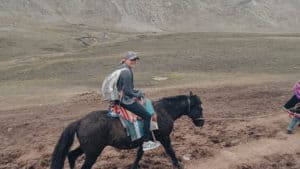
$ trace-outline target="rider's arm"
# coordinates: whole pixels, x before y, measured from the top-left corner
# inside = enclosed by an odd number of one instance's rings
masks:
[[[133,78],[130,72],[131,71],[124,70],[126,71],[122,71],[119,79],[121,82],[123,93],[125,95],[131,97],[141,97],[141,91],[136,91],[132,88],[134,88],[133,82]]]
[[[294,95],[286,102],[286,104],[284,106],[285,109],[289,109],[295,106],[295,105],[298,101],[297,97]]]

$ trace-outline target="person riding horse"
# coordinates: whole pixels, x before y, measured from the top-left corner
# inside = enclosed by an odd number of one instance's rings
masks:
[[[132,69],[137,65],[137,60],[139,60],[140,59],[135,52],[131,51],[127,52],[125,56],[121,62],[121,66],[118,69],[126,68],[120,74],[117,83],[117,88],[119,93],[121,93],[120,104],[121,106],[140,117],[144,120],[143,128],[144,132],[144,138],[143,149],[146,150],[150,150],[158,147],[161,145],[157,142],[154,142],[150,140],[151,136],[150,135],[150,129],[151,113],[147,112],[147,110],[137,101],[141,98],[144,97],[144,92],[141,90],[135,90],[134,87],[133,73]]]
[[[150,140],[149,121],[150,119],[149,114],[142,106],[137,103],[137,98],[145,96],[141,90],[134,90],[133,81],[133,74],[131,69],[136,66],[136,62],[139,57],[133,52],[128,52],[125,56],[120,67],[122,67],[127,70],[118,75],[117,85],[112,86],[110,85],[115,83],[109,83],[108,87],[104,84],[104,89],[114,90],[118,85],[119,92],[120,90],[122,95],[118,99],[121,105],[145,119],[144,120],[144,125],[146,137],[132,141],[131,137],[126,132],[120,120],[108,116],[109,110],[96,110],[89,113],[85,116],[67,125],[63,131],[53,151],[51,161],[50,169],[63,169],[66,157],[68,158],[70,168],[75,169],[75,163],[79,156],[84,154],[85,158],[81,169],[91,169],[99,156],[106,146],[111,146],[120,149],[129,149],[138,148],[135,160],[130,167],[132,169],[136,169],[140,168],[139,163],[144,153],[145,141]],[[196,127],[202,127],[204,123],[202,103],[200,97],[194,94],[190,91],[189,95],[180,95],[161,98],[160,100],[152,102],[154,110],[157,116],[157,122],[159,130],[154,130],[153,135],[160,144],[155,143],[150,145],[148,148],[154,148],[161,144],[169,157],[170,157],[174,168],[181,169],[182,165],[176,156],[171,143],[171,139],[170,135],[173,130],[174,122],[179,118],[183,116],[188,116]],[[79,145],[75,148],[71,150],[75,136],[78,139]],[[118,96],[107,91],[107,97],[114,96],[112,97]]]

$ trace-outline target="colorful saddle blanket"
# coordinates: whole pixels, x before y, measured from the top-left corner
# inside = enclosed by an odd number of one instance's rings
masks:
[[[143,122],[141,118],[133,113],[124,108],[118,104],[113,104],[115,105],[110,105],[108,113],[108,116],[115,118],[119,118],[123,126],[127,131],[127,135],[130,136],[132,141],[133,141],[140,138],[144,135],[143,126]],[[142,104],[145,108],[152,116],[151,124],[150,125],[150,129],[151,131],[156,130],[158,130],[158,127],[156,119],[156,115],[151,102],[149,99],[145,99],[139,104]]]

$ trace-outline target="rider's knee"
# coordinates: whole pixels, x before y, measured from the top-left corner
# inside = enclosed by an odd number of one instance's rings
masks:
[[[152,116],[151,114],[147,113],[145,116],[145,120],[150,120]]]

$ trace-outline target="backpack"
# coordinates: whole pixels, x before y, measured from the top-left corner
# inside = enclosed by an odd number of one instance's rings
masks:
[[[120,68],[122,69],[118,69],[113,72],[105,78],[102,84],[102,88],[101,89],[102,95],[105,101],[106,100],[111,101],[120,100],[120,94],[117,88],[117,83],[120,75],[122,71],[128,69],[126,68]]]

